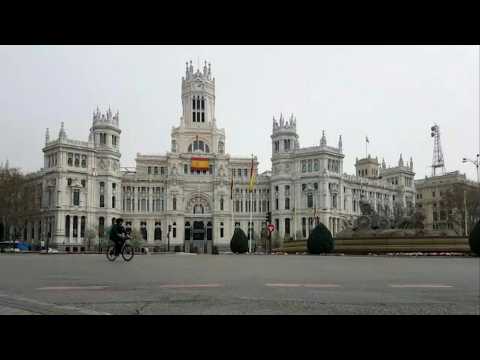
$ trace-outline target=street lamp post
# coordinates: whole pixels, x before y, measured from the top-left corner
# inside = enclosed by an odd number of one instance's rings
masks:
[[[480,175],[479,171],[480,163],[480,154],[476,154],[476,160],[465,158],[462,159],[462,163],[466,163],[469,162],[475,165],[477,173],[477,185],[480,185]],[[466,236],[468,232],[467,229],[467,214],[466,195],[466,190],[464,190],[464,197],[465,217],[465,232]]]
[[[462,161],[464,163],[470,162],[476,166],[477,174],[477,183],[480,183],[480,176],[479,172],[480,160],[480,154],[476,154],[476,160],[472,160],[467,158],[463,158]]]

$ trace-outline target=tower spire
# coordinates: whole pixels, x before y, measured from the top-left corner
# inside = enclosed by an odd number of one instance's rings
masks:
[[[320,143],[321,146],[327,145],[327,141],[325,135],[325,130],[322,130],[322,135]]]
[[[59,134],[59,139],[66,139],[67,137],[64,127],[64,123],[62,120],[61,124],[61,128]]]

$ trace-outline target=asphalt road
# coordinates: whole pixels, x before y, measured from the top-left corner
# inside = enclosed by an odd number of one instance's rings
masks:
[[[169,254],[136,256],[129,264],[120,259],[112,263],[101,255],[69,255],[11,254],[0,256],[0,314],[302,314],[480,314],[479,284],[480,266],[479,258],[465,257],[308,256],[192,255]]]

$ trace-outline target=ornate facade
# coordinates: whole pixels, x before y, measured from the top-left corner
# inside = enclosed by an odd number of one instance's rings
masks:
[[[343,170],[343,151],[341,135],[337,146],[329,146],[323,132],[318,146],[301,148],[296,130],[297,123],[295,118],[273,120],[272,141],[272,170],[259,174],[252,195],[247,191],[252,157],[233,157],[225,152],[226,139],[224,129],[218,128],[215,116],[215,79],[208,64],[195,71],[190,61],[182,79],[182,114],[178,126],[171,128],[171,149],[163,155],[137,154],[135,168],[129,169],[120,167],[120,155],[121,134],[119,113],[94,111],[88,142],[68,139],[63,123],[57,139],[51,140],[48,132],[43,150],[45,161],[44,169],[31,176],[38,184],[40,190],[41,213],[27,225],[27,240],[34,241],[36,237],[48,238],[62,249],[81,251],[85,244],[88,228],[102,235],[115,218],[122,217],[127,228],[140,230],[149,248],[164,247],[168,241],[172,249],[177,246],[189,252],[193,248],[208,252],[215,246],[222,250],[227,249],[235,226],[239,226],[248,234],[250,228],[256,238],[265,224],[267,212],[272,212],[272,220],[281,238],[288,237],[307,236],[317,220],[324,223],[334,234],[342,229],[346,221],[350,221],[360,214],[358,202],[362,196],[368,199],[376,209],[391,209],[396,201],[404,205],[415,200],[413,164],[404,166],[402,157],[397,167],[389,168],[370,157],[357,162],[357,175],[347,175]],[[257,159],[253,157],[255,173],[258,166]],[[250,225],[250,208],[253,214]]]

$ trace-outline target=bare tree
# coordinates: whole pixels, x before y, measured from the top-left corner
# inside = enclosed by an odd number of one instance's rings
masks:
[[[26,221],[36,210],[34,199],[34,189],[29,178],[23,174],[17,169],[0,169],[0,221],[4,224],[5,240],[11,240],[13,249],[15,246],[15,240],[19,240],[26,230]],[[13,231],[13,236],[10,235]]]
[[[441,214],[446,218],[447,223],[450,223],[456,231],[458,233],[466,235],[465,230],[469,233],[480,218],[480,189],[461,185],[457,185],[446,191],[442,198],[443,205],[440,209]]]

